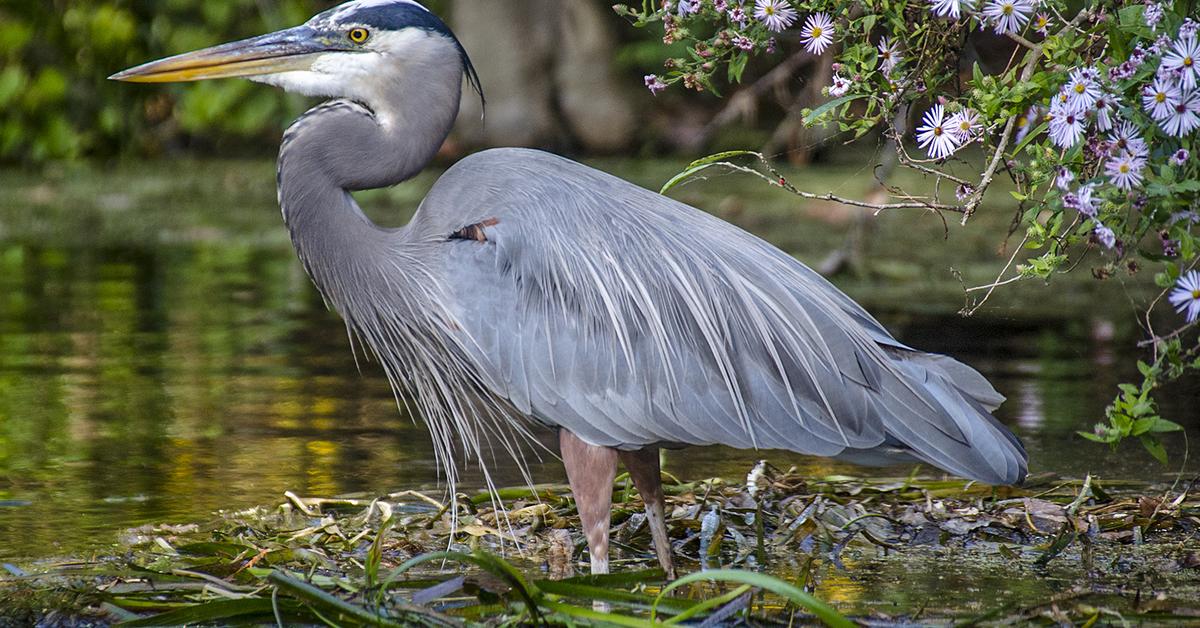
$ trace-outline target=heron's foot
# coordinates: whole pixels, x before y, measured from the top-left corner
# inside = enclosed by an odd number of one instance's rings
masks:
[[[627,469],[645,504],[647,520],[650,529],[657,558],[669,581],[676,579],[672,548],[667,531],[665,517],[665,500],[662,488],[659,447],[648,447],[637,451],[619,451],[621,460]]]

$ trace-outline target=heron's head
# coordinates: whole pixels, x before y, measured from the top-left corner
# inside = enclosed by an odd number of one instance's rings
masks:
[[[353,0],[317,15],[301,26],[151,62],[113,75],[111,79],[132,82],[174,82],[239,77],[278,86],[288,91],[311,96],[346,98],[372,105],[387,97],[404,76],[452,73],[455,78],[465,73],[472,86],[482,95],[477,75],[462,45],[442,20],[414,0]]]

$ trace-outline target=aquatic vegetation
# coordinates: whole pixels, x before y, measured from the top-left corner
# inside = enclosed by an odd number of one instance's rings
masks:
[[[840,476],[810,479],[761,464],[752,471],[750,485],[717,479],[667,483],[670,536],[688,575],[669,585],[657,569],[637,495],[624,476],[615,482],[614,575],[575,576],[585,543],[572,535],[576,513],[565,486],[503,489],[506,508],[496,512],[486,494],[459,496],[457,526],[452,526],[449,503],[410,490],[376,498],[306,498],[288,493],[283,504],[224,514],[206,525],[150,526],[130,531],[110,557],[7,568],[0,588],[0,623],[43,618],[38,609],[59,608],[58,615],[133,626],[238,621],[333,623],[338,625],[583,624],[653,625],[704,619],[766,625],[779,623],[849,625],[847,617],[880,621],[965,619],[1000,623],[1038,618],[1085,621],[1102,616],[1159,620],[1200,616],[1199,554],[1190,542],[1200,530],[1200,500],[1185,483],[1151,492],[1124,483],[1037,476],[1024,488],[998,488],[923,477],[867,479]],[[898,566],[904,575],[891,606],[854,599],[853,581],[892,572]],[[956,590],[952,571],[967,568],[1002,579],[1015,595],[1002,600],[986,590]],[[922,592],[922,579],[939,579],[937,599]],[[931,568],[947,559],[955,566]]]

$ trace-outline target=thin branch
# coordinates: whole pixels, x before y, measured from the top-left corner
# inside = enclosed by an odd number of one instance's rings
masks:
[[[1038,47],[1038,44],[1035,44],[1017,33],[1013,32],[1006,33],[1009,39],[1028,49],[1032,50]]]
[[[754,153],[772,177],[768,177],[755,169],[744,168],[744,170],[752,172],[763,179],[796,195],[806,199],[836,202],[848,205],[882,211],[898,209],[924,209],[936,211],[948,211],[959,213],[963,211],[961,207],[922,200],[916,197],[906,196],[910,201],[899,203],[873,203],[837,196],[831,193],[817,194],[802,191],[790,183],[763,155]]]
[[[991,183],[997,169],[1002,162],[1015,128],[1016,117],[1010,117],[1005,126],[992,157],[991,161],[981,177],[979,186],[966,202],[962,220],[964,226],[982,202],[985,193]],[[1032,46],[1026,54],[1026,59],[1022,73],[1020,77],[1020,82],[1028,81],[1032,76],[1043,51],[1044,42]],[[1089,9],[1082,9],[1064,29],[1072,28],[1090,14]]]
[[[998,274],[996,279],[992,284],[966,289],[965,293],[986,289],[987,291],[980,301],[970,306],[965,307],[959,312],[964,316],[971,316],[987,302],[996,288],[1019,280],[1023,278],[1020,274],[1008,280],[1001,281],[1001,277],[1008,272],[1016,258],[1023,249],[1024,245],[1028,239],[1027,235],[1016,247],[1005,266]]]

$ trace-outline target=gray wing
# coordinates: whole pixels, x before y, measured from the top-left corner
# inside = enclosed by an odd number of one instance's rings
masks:
[[[870,462],[903,457],[921,459],[954,473],[992,483],[1019,483],[1027,471],[1021,443],[987,413],[1004,400],[977,372],[946,357],[917,352],[897,342],[869,314],[809,268],[760,239],[700,211],[580,164],[538,151],[502,149],[469,157],[443,176],[414,218],[414,228],[444,234],[486,220],[486,242],[450,240],[439,249],[447,304],[458,326],[455,341],[477,367],[483,384],[527,415],[569,430],[592,444],[628,448],[658,443],[723,444],[741,448],[775,448]]]

